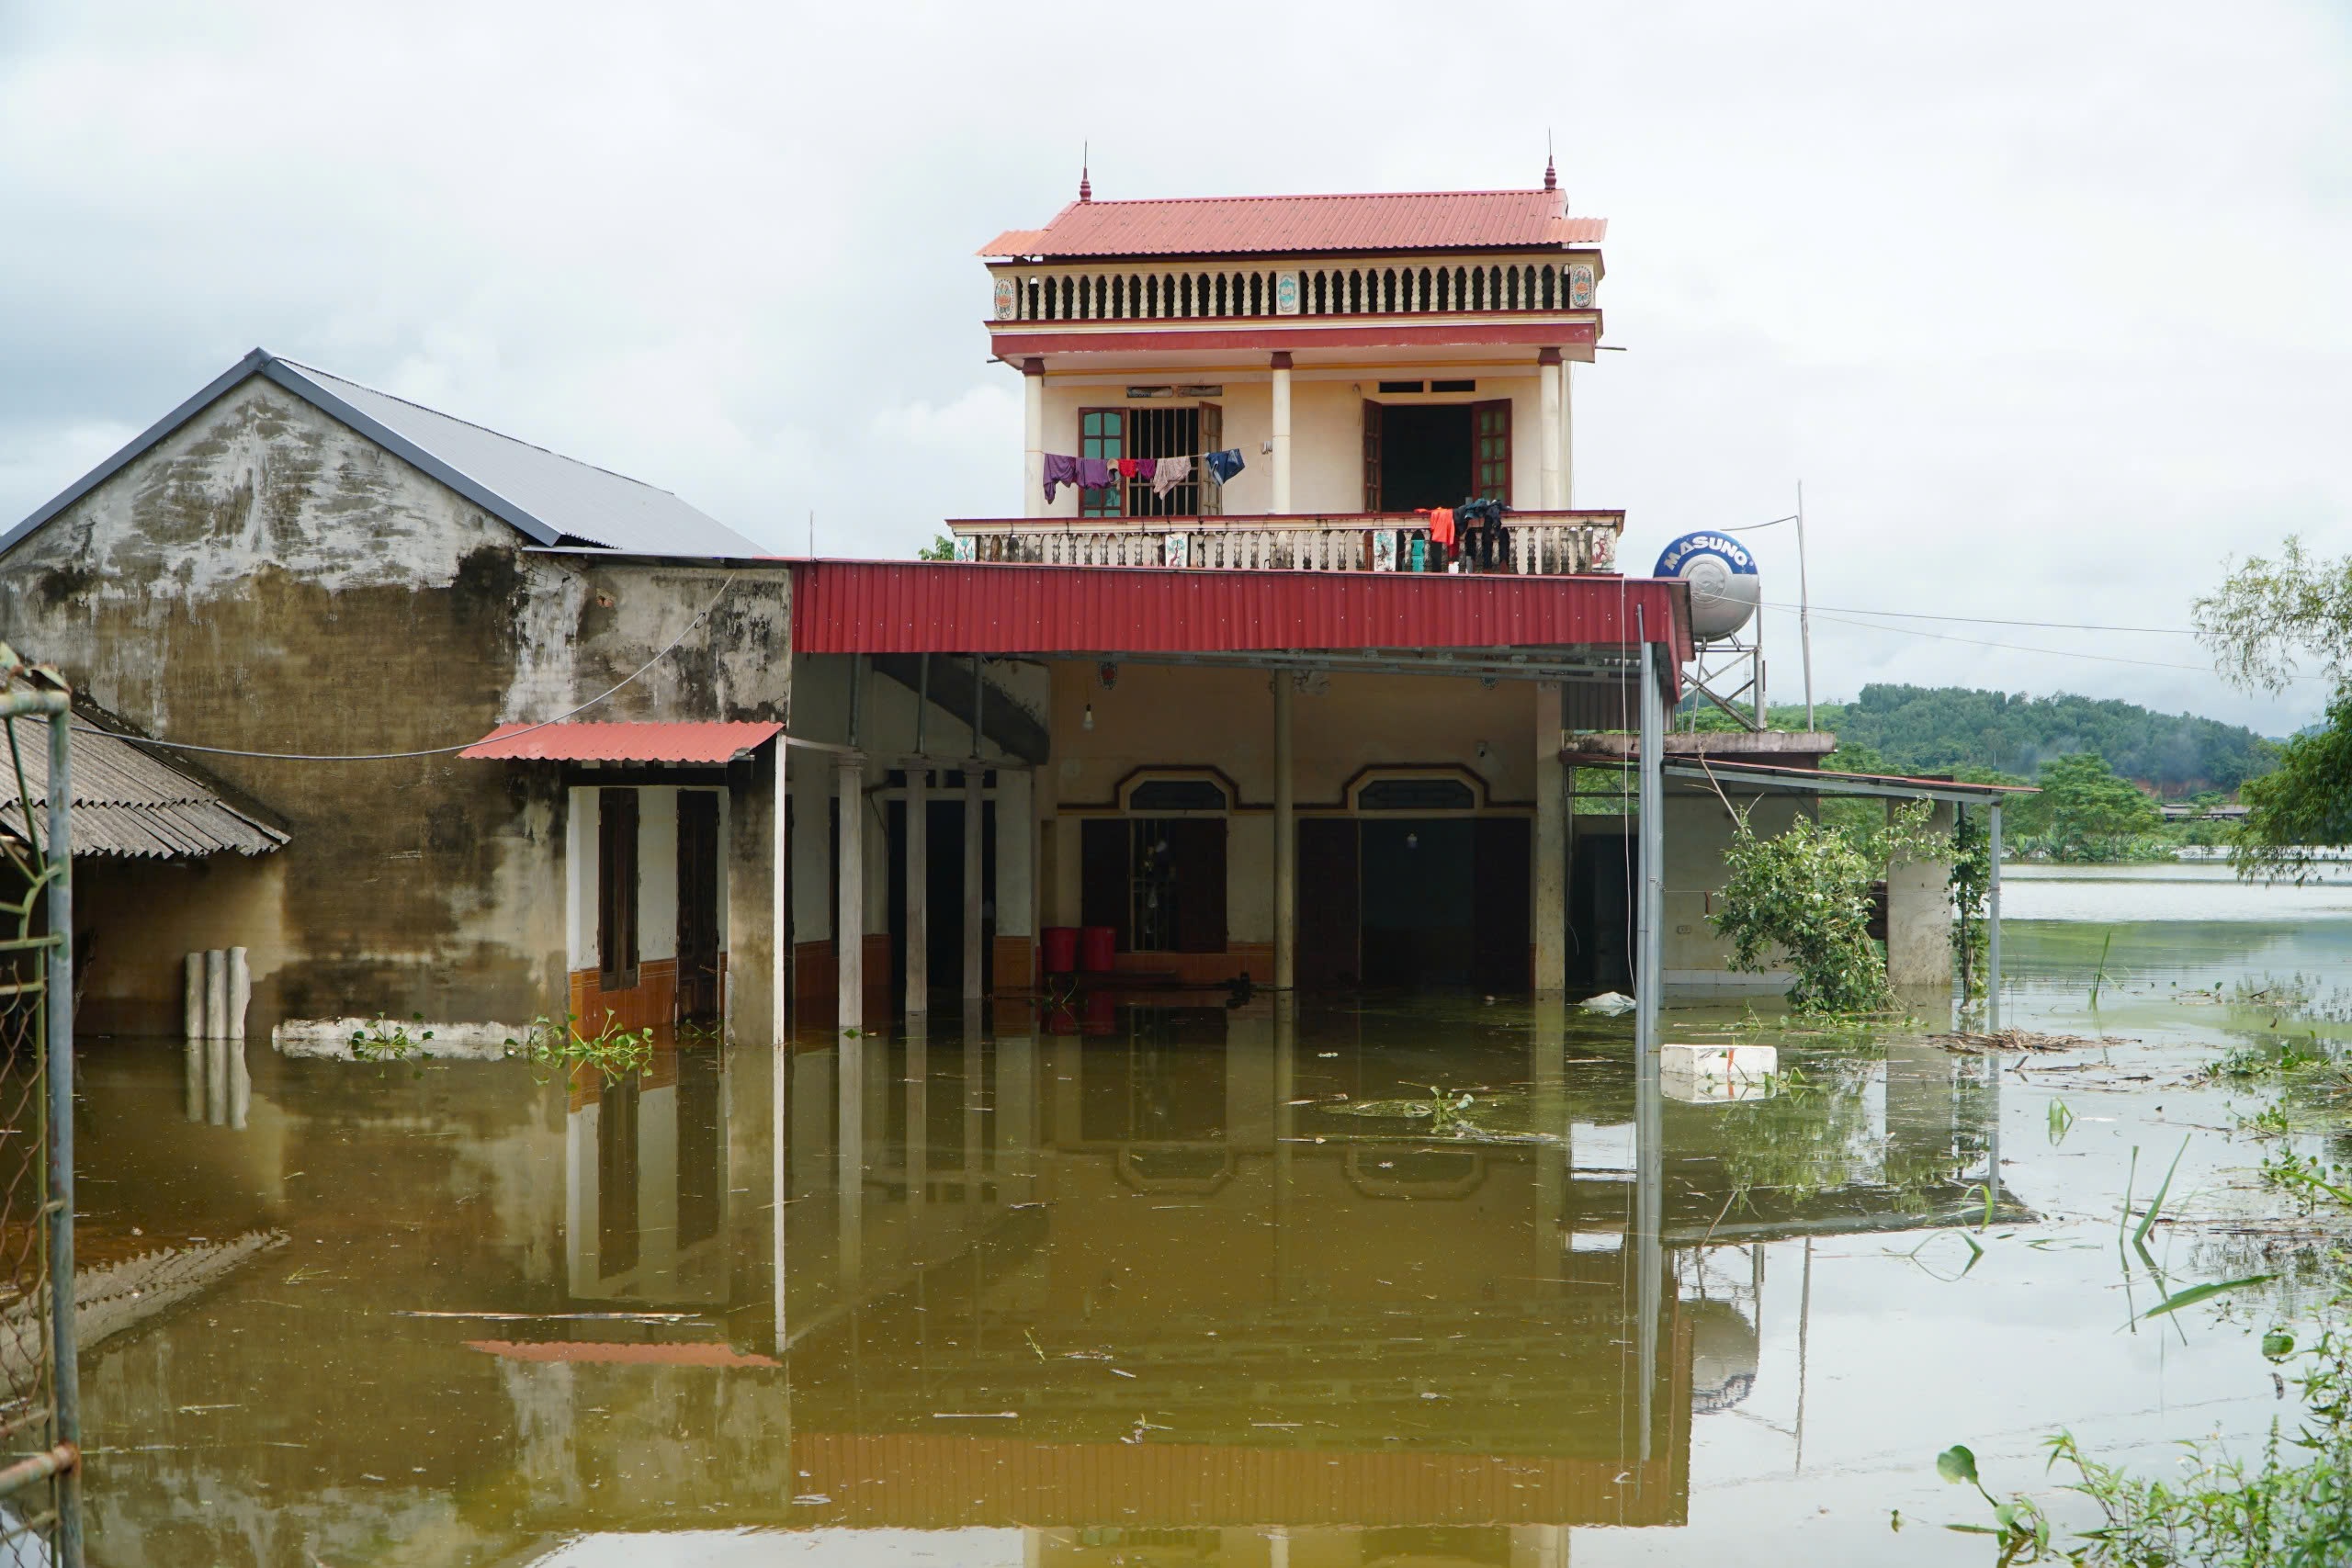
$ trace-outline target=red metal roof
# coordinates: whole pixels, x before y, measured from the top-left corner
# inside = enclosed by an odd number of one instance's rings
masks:
[[[803,561],[794,562],[794,650],[811,653],[1127,653],[1627,646],[1634,643],[1637,611],[1650,640],[1670,643],[1678,668],[1690,658],[1687,588],[1679,580],[1002,565],[971,562]]]
[[[458,753],[463,758],[509,761],[626,761],[723,764],[741,757],[782,731],[778,723],[742,721],[627,722],[604,721],[501,726],[480,741]]]
[[[1228,197],[1073,202],[1042,229],[1008,231],[978,253],[984,257],[1039,256],[1046,257],[1281,254],[1598,245],[1606,234],[1606,219],[1568,216],[1561,192],[1524,190]]]

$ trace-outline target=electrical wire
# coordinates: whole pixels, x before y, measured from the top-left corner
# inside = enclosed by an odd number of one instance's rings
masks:
[[[1970,637],[1923,628],[1876,625],[1815,610],[1811,613],[1819,618],[1861,629],[1955,642],[2008,651],[2200,673],[2213,673],[2209,667],[2137,659],[2071,649],[2055,649]]]
[[[481,738],[446,746],[397,752],[339,754],[284,753],[202,745],[159,738],[138,736],[78,724],[74,727],[82,733],[102,736],[137,745],[196,753],[269,761],[346,762],[420,759],[454,753],[481,743]],[[673,641],[622,680],[597,695],[560,715],[511,732],[501,739],[511,739],[567,720],[606,701],[647,673],[677,649],[707,618],[732,586],[736,575],[730,572],[714,595]]]

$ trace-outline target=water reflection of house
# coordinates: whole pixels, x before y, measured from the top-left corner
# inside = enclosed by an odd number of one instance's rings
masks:
[[[608,1079],[587,1070],[577,1076],[568,1097],[564,1173],[566,1283],[572,1299],[677,1307],[726,1304],[730,1275],[726,1230],[729,1191],[718,1052],[707,1047],[660,1051],[644,1075]]]

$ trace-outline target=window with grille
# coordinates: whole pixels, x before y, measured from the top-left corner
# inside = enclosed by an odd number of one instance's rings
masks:
[[[1081,412],[1080,456],[1114,461],[1121,457],[1197,457],[1202,451],[1202,411],[1197,405],[1124,409],[1088,410]],[[1129,479],[1106,491],[1081,491],[1081,516],[1193,516],[1203,513],[1198,462],[1191,478],[1160,495],[1150,480]]]
[[[1476,794],[1466,781],[1458,778],[1438,777],[1389,777],[1368,781],[1358,789],[1356,804],[1360,811],[1464,811],[1476,809]]]

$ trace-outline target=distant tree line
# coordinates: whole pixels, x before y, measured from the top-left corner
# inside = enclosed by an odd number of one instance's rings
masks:
[[[1897,772],[1942,774],[1974,769],[2031,782],[2055,759],[2082,754],[2102,756],[2114,773],[2167,798],[2211,791],[2231,793],[2271,766],[2272,745],[2249,728],[2186,714],[2160,714],[2132,703],[2064,694],[2040,697],[1967,688],[1872,683],[1851,703],[1816,704],[1816,726],[1838,735],[1841,747],[1865,749]],[[1803,728],[1803,707],[1774,705],[1770,716],[1775,728]],[[1718,712],[1701,716],[1702,728],[1729,728],[1729,720]]]

